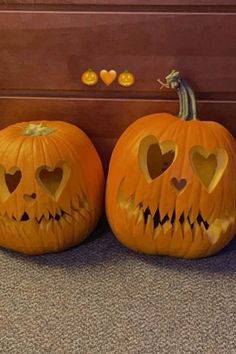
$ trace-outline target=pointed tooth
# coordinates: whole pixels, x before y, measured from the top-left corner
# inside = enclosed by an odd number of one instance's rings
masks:
[[[83,208],[81,208],[79,211],[79,212],[83,217],[87,219],[91,217],[92,213],[91,215],[91,211],[90,213],[87,209]],[[66,213],[68,214],[64,214],[69,216],[72,214],[70,213]]]
[[[169,217],[167,212],[162,212],[162,214],[160,209],[159,207],[160,221],[161,219],[161,223],[166,216],[169,218]]]
[[[15,216],[17,222],[20,222],[21,220],[21,218],[23,214],[20,214]],[[4,216],[6,219],[10,219],[10,218],[7,212],[6,211]]]
[[[206,230],[206,233],[211,244],[215,244],[219,239],[221,237],[222,231],[222,227],[220,225],[216,225],[214,222],[209,228],[210,229]]]
[[[138,196],[133,194],[132,196],[133,198],[133,204],[136,206],[140,205],[138,206],[143,207],[143,201],[139,198],[136,197]]]
[[[182,227],[178,219],[176,218],[174,222],[173,228],[174,232],[174,233],[179,232],[181,232],[178,230],[183,228]]]
[[[190,229],[192,233],[191,227],[188,220],[186,218],[183,224],[183,232],[184,234],[189,232]]]
[[[44,213],[44,216],[47,221],[49,220],[50,216],[49,212],[47,209]]]
[[[138,215],[137,222],[133,224],[133,226],[132,233],[134,237],[139,237],[143,235],[145,230],[145,226],[144,221],[142,209],[140,209],[140,211]]]
[[[194,224],[193,231],[192,229],[193,235],[193,239],[187,252],[186,255],[187,258],[197,258],[203,256],[208,249],[210,245],[209,243],[209,239],[210,238],[206,237],[206,233],[198,223],[197,220]]]
[[[221,219],[217,219],[214,221],[214,225],[215,225],[222,229],[225,234],[228,229],[231,223],[229,219],[223,218]]]
[[[186,256],[191,247],[193,240],[193,231],[188,221],[189,220],[185,220],[182,226],[184,242],[184,251],[182,255],[184,257]]]
[[[188,216],[188,218],[190,225],[193,224],[194,224],[195,220],[195,219],[192,213],[191,212]]]
[[[119,202],[119,205],[121,209],[124,209],[125,207],[125,200],[123,200]]]
[[[197,235],[201,234],[201,230],[202,230],[200,226],[197,221],[194,223],[193,232],[194,237],[195,235],[199,236]]]
[[[194,207],[192,207],[190,213],[188,214],[191,224],[195,223],[195,222],[197,219],[198,215],[200,211],[196,208],[194,210]]]
[[[207,231],[206,227],[205,226],[203,221],[201,221],[200,226],[203,233],[206,233]]]
[[[71,215],[65,214],[64,217],[65,220],[71,224],[73,221],[73,219]]]
[[[135,207],[134,209],[134,207],[130,205],[130,206],[126,208],[126,213],[128,218],[132,218],[136,216],[133,215],[136,215],[137,211]]]
[[[170,231],[172,234],[172,225],[170,221],[169,220],[167,221],[163,224],[162,228],[164,235],[168,235],[167,234],[169,235]]]
[[[142,208],[139,208],[139,210],[136,223],[138,224],[138,223],[142,222],[144,225],[144,219],[143,212]]]
[[[48,223],[48,221],[44,218],[46,217],[41,217],[40,220],[39,224],[38,224],[40,229],[43,228],[41,229],[45,230],[45,228]]]
[[[134,210],[133,208],[132,216],[134,220],[135,224],[137,222],[140,210],[139,206],[138,208],[137,206]],[[129,216],[131,216],[130,214]]]
[[[129,199],[125,201],[124,200],[123,207],[127,212],[127,213],[130,217],[130,215],[134,207],[133,203],[131,199]]]
[[[15,222],[16,220],[16,216],[15,218],[14,214],[12,214],[10,219],[14,220]],[[6,215],[6,214],[5,213],[5,215]]]
[[[51,214],[53,218],[55,218],[57,213],[57,208],[52,209],[54,210],[50,210],[50,214]]]
[[[162,231],[162,227],[160,224],[155,228],[154,233],[154,239],[156,239],[162,234],[163,230]]]
[[[58,208],[56,210],[56,214],[58,214],[61,218],[62,214],[62,209]]]
[[[71,216],[73,217],[75,221],[80,222],[81,222],[82,218],[79,212],[78,212],[74,210],[71,211]]]
[[[176,207],[175,214],[176,219],[178,219],[179,220],[182,214],[184,214],[183,210],[179,208],[177,209]],[[185,215],[184,216],[185,218]]]
[[[151,215],[149,214],[148,216],[146,225],[145,230],[145,234],[150,235],[150,234],[152,235],[154,230],[153,229],[153,220]]]
[[[170,211],[168,212],[167,213],[167,214],[169,218],[170,221],[172,217],[174,211]]]

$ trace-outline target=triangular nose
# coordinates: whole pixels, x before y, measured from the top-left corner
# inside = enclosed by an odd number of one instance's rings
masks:
[[[184,178],[178,179],[175,177],[174,176],[171,180],[171,185],[175,188],[176,192],[178,192],[182,191],[185,187],[187,183],[187,180]]]

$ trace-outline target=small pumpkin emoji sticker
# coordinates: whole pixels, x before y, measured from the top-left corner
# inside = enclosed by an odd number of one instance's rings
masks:
[[[83,73],[81,77],[81,81],[86,85],[90,86],[94,86],[98,81],[98,76],[95,71],[92,70],[94,69],[89,68],[88,70]]]
[[[126,70],[120,74],[118,78],[118,82],[121,86],[125,87],[129,87],[133,85],[135,81],[134,75],[127,70]]]

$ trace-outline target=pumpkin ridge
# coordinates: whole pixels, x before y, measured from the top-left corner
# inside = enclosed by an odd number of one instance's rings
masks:
[[[48,150],[46,145],[46,141],[51,142],[50,147],[54,147],[55,150],[57,154],[59,161],[61,160],[61,154],[58,150],[56,146],[55,141],[53,138],[54,134],[52,135],[48,134],[50,135],[45,136],[45,138],[41,139],[40,140],[41,143],[46,166],[51,166],[53,169],[54,167],[52,155],[52,149]],[[65,238],[64,233],[59,234],[55,232],[54,222],[53,224],[52,222],[52,233],[54,234],[55,240],[57,243],[57,249],[63,249],[63,247],[65,243]],[[50,208],[53,212],[54,213],[56,212],[54,204],[51,199],[52,198],[49,198],[50,202]],[[49,161],[47,161],[46,156],[46,150],[47,152],[47,156]],[[62,182],[63,181],[59,182],[62,183]],[[58,133],[57,136],[59,135]]]
[[[24,147],[23,147],[27,139],[28,138],[21,138],[19,142],[17,155],[16,156],[16,166],[20,165],[20,160],[22,159],[21,155],[23,155],[23,160],[24,158]],[[19,215],[20,211],[20,206],[21,204],[19,200],[18,194],[16,194],[16,199],[15,203],[14,208],[16,212],[16,215]],[[22,171],[22,179],[24,179],[24,171]],[[21,183],[23,183],[22,180]]]
[[[67,153],[70,158],[70,161],[72,158],[72,160],[76,159],[77,161],[77,155],[75,151],[73,146],[71,147],[69,146],[67,141],[68,141],[66,136],[60,135],[58,133],[57,140],[60,140],[60,143],[63,147],[64,145],[64,151],[66,148]],[[80,193],[78,193],[80,199],[81,198],[82,198],[81,192],[82,194],[82,189],[84,189],[84,185],[83,184],[80,188]],[[57,145],[55,141],[53,136],[51,136],[51,140],[54,141],[54,145],[56,146]],[[77,162],[78,164],[78,161]]]
[[[47,145],[50,140],[49,136],[43,136],[41,137],[36,137],[36,139],[40,141],[41,149],[41,151],[43,158],[42,157],[43,164],[41,164],[41,168],[43,166],[49,166],[50,168],[54,168],[53,157],[52,153],[52,149],[51,149],[48,151]],[[48,207],[54,214],[55,212],[55,207],[54,200],[51,198],[49,198],[48,201]],[[44,190],[44,189],[41,184],[41,189]],[[38,180],[38,178],[37,177],[37,182],[40,184]],[[40,213],[41,215],[41,211],[40,209]]]
[[[222,176],[221,175],[220,179],[214,189],[218,187],[216,186],[221,182],[220,200],[218,202],[216,205],[215,210],[214,209],[215,214],[220,215],[222,214],[222,210],[225,210],[224,199],[224,197],[222,201],[222,198],[225,194],[225,183],[224,183],[220,181],[222,180]],[[212,129],[207,125],[206,125],[208,130],[210,133],[214,138],[217,146],[221,146],[222,144],[218,137],[215,133],[213,129]],[[227,174],[227,168],[226,168],[229,162],[228,160],[225,168],[224,173]],[[229,160],[229,155],[227,152],[227,154]],[[223,142],[226,143],[226,142],[227,141]],[[203,127],[202,128],[203,130]],[[228,150],[228,147],[227,148]]]
[[[221,131],[223,127],[224,134],[222,134],[222,138],[224,142],[224,143],[227,147],[227,150],[230,151],[230,154],[228,154],[229,159],[234,162],[234,163],[236,167],[236,148],[235,151],[232,147],[232,144],[229,143],[229,138],[230,140],[234,139],[225,129],[224,127],[217,123],[215,126],[216,128],[217,129]],[[219,140],[218,134],[216,134],[212,126],[213,125],[208,123],[215,123],[213,122],[204,122],[213,134],[217,140],[219,145],[221,145],[221,140]],[[236,188],[233,184],[234,188],[234,192],[236,195]],[[225,135],[227,134],[228,136]]]
[[[201,123],[199,126],[199,134],[201,137],[201,145],[203,146],[207,146],[208,142],[205,137],[205,134],[203,129],[203,125]],[[211,207],[207,216],[211,221],[211,217],[214,213],[215,216],[215,202],[214,199],[211,203]],[[200,201],[204,200],[204,195],[207,192],[201,188],[200,189],[200,193],[196,195],[199,195],[199,199]],[[200,202],[200,209],[202,209],[202,206]],[[202,184],[202,181],[201,184],[199,183],[200,188]]]
[[[173,131],[171,135],[171,141],[176,145],[175,150],[175,156],[173,161],[172,164],[173,165],[178,158],[178,145],[176,142],[176,137],[178,136],[178,132],[181,130],[181,126],[179,123],[179,121],[175,121],[174,124],[169,127],[168,131],[169,135],[166,131],[166,136],[167,134],[169,137],[171,126],[173,130]],[[160,205],[164,205],[163,200],[167,199],[166,198],[164,193],[166,193],[165,188],[163,188],[163,179],[161,179],[159,183],[159,190],[157,191],[157,195],[159,196],[158,200],[158,204]],[[173,196],[174,200],[173,203],[176,204],[176,196]],[[165,171],[167,175],[169,175],[168,170],[168,169]],[[164,134],[161,135],[163,138]],[[161,215],[163,214],[161,210]],[[154,190],[154,185],[153,188]],[[169,186],[168,187],[169,189]]]
[[[188,154],[187,149],[188,145],[187,143],[189,138],[190,132],[190,128],[189,124],[186,124],[181,126],[180,133],[179,133],[181,144],[182,142],[181,149],[178,146],[177,154],[180,150],[183,151],[183,163],[180,167],[178,176],[175,172],[175,177],[173,177],[179,179],[177,180],[183,179],[187,182],[186,183],[185,187],[181,189],[180,194],[179,192],[176,196],[175,203],[175,207],[178,215],[180,215],[182,211],[182,209],[184,209],[184,213],[188,214],[189,210],[186,210],[187,207],[185,202],[183,206],[183,202],[181,196],[181,195],[184,191],[186,189],[189,187],[190,179],[190,177],[185,175],[184,171],[187,171],[186,165],[189,163],[188,159],[186,158]]]
[[[217,208],[221,211],[217,212],[218,215],[220,215],[222,214],[222,210],[225,210],[224,199],[225,198],[222,198],[225,194],[225,183],[221,183],[221,200],[216,204],[222,208]],[[211,133],[214,137],[216,142],[217,142],[217,146],[221,146],[221,141],[217,138],[219,137],[215,134],[214,130],[209,127],[209,125],[207,125],[207,128]],[[217,184],[221,182],[222,176],[221,177]],[[224,170],[224,173],[226,173],[228,172]]]

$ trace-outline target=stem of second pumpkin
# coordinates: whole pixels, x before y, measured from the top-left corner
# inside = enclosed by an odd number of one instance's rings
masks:
[[[196,120],[197,118],[196,105],[196,101],[194,93],[190,86],[183,80],[181,78],[179,85],[180,86],[176,88],[179,99],[179,117],[184,120]]]
[[[172,70],[170,74],[166,77],[166,86],[171,88],[176,89],[179,99],[179,112],[178,116],[182,119],[185,120],[196,120],[197,118],[196,105],[196,101],[194,93],[190,86],[187,83],[187,82],[182,79],[178,71],[174,70]]]

